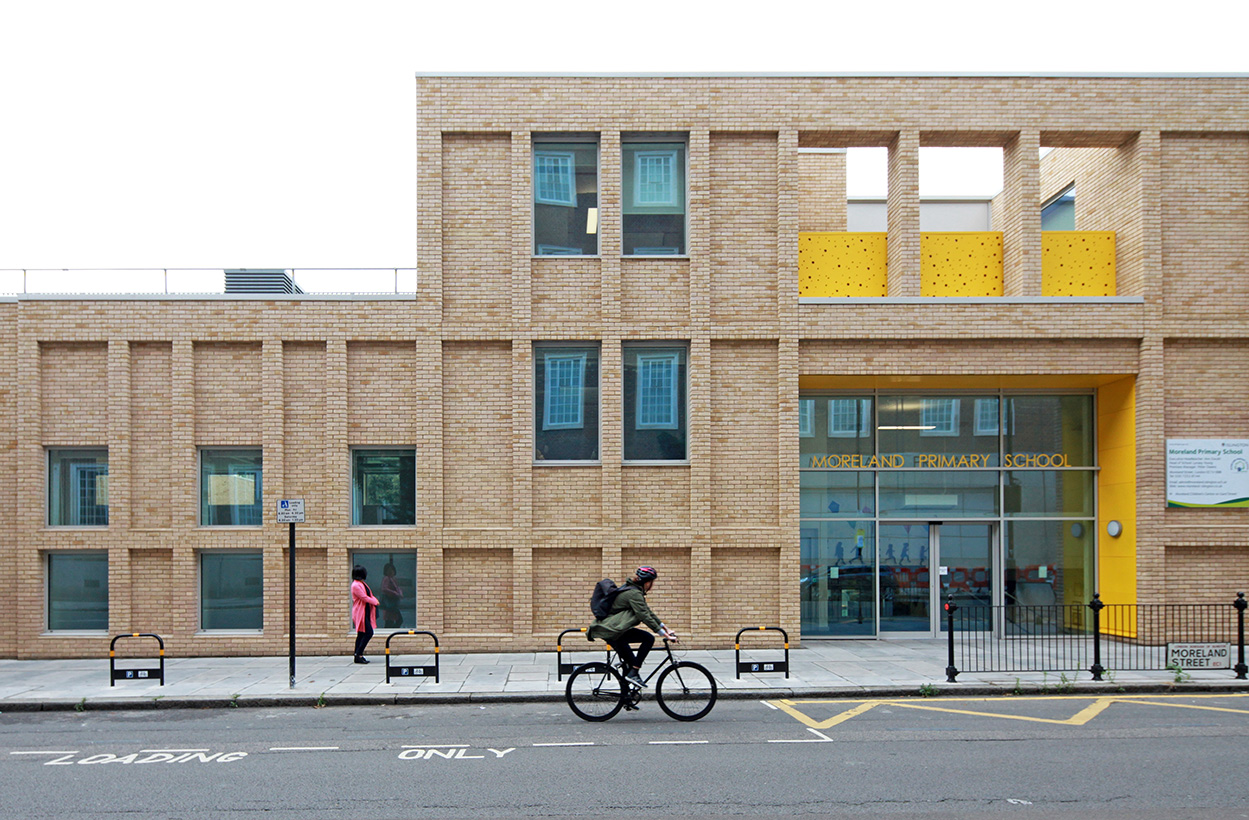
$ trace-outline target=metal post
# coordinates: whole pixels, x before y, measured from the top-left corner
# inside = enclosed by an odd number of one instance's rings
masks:
[[[296,663],[295,659],[296,649],[296,625],[295,608],[296,594],[295,590],[296,578],[295,533],[295,523],[291,522],[289,526],[289,581],[288,585],[289,601],[288,607],[289,619],[289,688],[295,688]]]
[[[1102,681],[1102,675],[1105,670],[1101,663],[1100,642],[1100,611],[1105,605],[1100,599],[1100,593],[1095,593],[1089,605],[1093,612],[1093,634],[1094,642],[1093,647],[1094,651],[1093,664],[1090,670],[1094,681]]]
[[[958,608],[954,602],[952,593],[945,606],[947,617],[948,659],[948,664],[946,670],[947,678],[947,682],[952,683],[956,682],[956,677],[958,673],[955,663],[954,613]]]
[[[1233,605],[1237,609],[1238,631],[1238,662],[1235,667],[1236,679],[1245,680],[1249,669],[1246,665],[1245,648],[1245,612],[1249,604],[1246,600],[1244,591],[1237,593],[1237,598]]]

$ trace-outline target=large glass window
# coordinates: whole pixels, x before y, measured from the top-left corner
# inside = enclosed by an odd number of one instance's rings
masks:
[[[356,449],[353,453],[352,525],[415,525],[415,451],[408,449]]]
[[[1089,470],[1014,470],[1003,472],[1004,511],[1007,516],[1032,517],[1092,517],[1094,513],[1093,491],[1095,475]]]
[[[684,142],[638,142],[624,142],[622,150],[623,250],[624,255],[684,255],[686,251],[686,146]]]
[[[625,461],[685,461],[688,457],[687,424],[687,349],[685,345],[676,346],[639,344],[625,344],[623,350],[624,377],[623,386],[623,444]]]
[[[946,470],[906,470],[902,471],[883,471],[879,474],[880,486],[880,517],[938,520],[949,518],[979,518],[999,516],[998,473],[994,471]]]
[[[366,583],[379,601],[377,616],[378,627],[384,629],[414,628],[416,624],[417,579],[417,556],[415,550],[393,551],[356,551],[351,554],[352,566],[361,566],[367,570]]]
[[[203,449],[201,455],[200,496],[201,507],[200,526],[258,526],[262,524],[262,453],[259,449],[217,450]]]
[[[535,461],[597,461],[599,457],[599,349],[597,345],[534,345],[534,391]]]
[[[875,514],[875,473],[871,471],[801,471],[800,476],[800,510],[802,516],[820,518],[826,517],[853,518],[864,515],[871,516]]]
[[[47,627],[50,631],[67,630],[85,630],[108,631],[108,556],[106,551],[75,551],[71,552],[51,552],[46,555],[47,603]]]
[[[263,626],[263,577],[262,554],[258,551],[232,551],[228,552],[208,552],[200,554],[201,594],[201,630],[261,630]]]
[[[109,522],[108,489],[108,449],[69,449],[55,448],[48,451],[48,526],[107,526]]]
[[[533,219],[534,255],[544,256],[593,255],[598,254],[598,147],[596,142],[551,142],[535,140],[533,151]]]

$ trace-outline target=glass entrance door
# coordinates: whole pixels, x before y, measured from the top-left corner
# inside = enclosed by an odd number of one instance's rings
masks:
[[[880,524],[878,533],[880,633],[913,633],[917,635],[936,635],[946,628],[943,604],[952,597],[956,604],[963,607],[992,604],[994,599],[995,529],[993,524],[925,523]],[[989,628],[987,608],[984,628]]]

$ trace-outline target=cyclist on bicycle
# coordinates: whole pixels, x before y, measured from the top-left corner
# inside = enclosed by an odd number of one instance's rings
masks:
[[[641,687],[647,686],[640,676],[640,670],[654,642],[653,634],[636,628],[640,622],[669,640],[677,642],[677,635],[663,624],[646,603],[645,597],[655,582],[657,571],[648,565],[637,569],[615,596],[608,617],[597,621],[587,629],[588,639],[602,638],[623,660],[626,670],[625,679],[634,686]],[[636,657],[629,644],[639,644]]]

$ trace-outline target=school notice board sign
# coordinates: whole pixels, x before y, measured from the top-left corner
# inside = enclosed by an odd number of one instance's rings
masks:
[[[1189,508],[1249,508],[1249,440],[1215,439],[1167,439],[1166,494],[1168,507]]]

